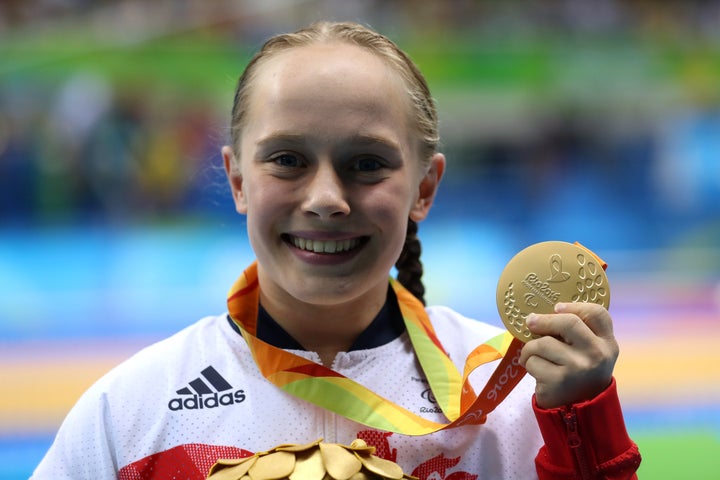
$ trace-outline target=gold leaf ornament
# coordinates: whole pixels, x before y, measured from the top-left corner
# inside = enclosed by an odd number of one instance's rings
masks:
[[[211,469],[209,478],[211,477],[215,480],[234,480],[241,479],[246,476],[248,471],[254,464],[257,460],[257,455],[240,459],[219,459]]]
[[[362,439],[356,439],[349,446],[339,444],[323,443],[321,439],[314,442],[302,445],[292,444],[284,444],[242,459],[219,459],[210,470],[207,480],[382,480],[418,479],[403,473],[402,468],[394,462],[375,456],[375,448],[367,445]]]
[[[323,462],[322,456],[319,448],[316,448],[310,451],[303,451],[296,454],[295,468],[288,478],[291,480],[318,479],[324,478],[326,471]]]
[[[359,472],[363,466],[360,460],[355,456],[353,452],[349,450],[345,447],[338,444],[331,444],[321,443],[319,446],[322,457],[323,463],[328,474],[335,480],[347,480],[355,474]]]
[[[276,480],[284,478],[288,478],[295,468],[295,453],[281,450],[274,450],[263,456],[258,457],[254,465],[248,470],[248,474],[252,480]]]
[[[394,462],[371,455],[361,455],[356,454],[366,469],[371,472],[382,478],[397,480],[402,479],[404,475],[401,467]]]

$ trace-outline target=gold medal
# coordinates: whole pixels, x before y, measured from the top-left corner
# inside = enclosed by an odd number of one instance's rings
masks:
[[[604,263],[589,250],[577,244],[558,241],[548,241],[532,245],[521,251],[508,262],[499,279],[497,290],[497,308],[503,323],[513,336],[524,342],[537,337],[526,328],[526,318],[531,313],[553,313],[555,304],[559,302],[587,302],[596,303],[608,308],[610,297],[608,280],[604,270]]]

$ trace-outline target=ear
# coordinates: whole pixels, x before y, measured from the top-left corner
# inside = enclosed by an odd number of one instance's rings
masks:
[[[225,170],[230,185],[234,203],[235,203],[236,211],[241,214],[247,214],[247,204],[243,188],[243,179],[240,170],[239,163],[235,156],[231,147],[226,145],[222,147],[221,151]]]
[[[417,222],[425,219],[433,203],[439,184],[444,172],[446,163],[444,154],[436,153],[432,158],[427,171],[421,180],[419,185],[418,196],[410,211],[409,217],[413,220]]]

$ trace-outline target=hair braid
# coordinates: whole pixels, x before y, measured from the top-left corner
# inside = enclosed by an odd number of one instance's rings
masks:
[[[401,253],[395,265],[398,272],[397,277],[398,281],[425,305],[425,301],[424,296],[425,292],[425,288],[422,282],[423,266],[420,260],[421,250],[421,246],[420,241],[417,235],[418,223],[409,218],[407,229],[406,239]]]

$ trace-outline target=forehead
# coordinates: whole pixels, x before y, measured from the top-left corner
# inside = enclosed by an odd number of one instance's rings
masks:
[[[329,41],[286,49],[273,55],[260,66],[257,76],[264,76],[265,81],[285,82],[287,86],[309,80],[325,83],[329,86],[346,84],[350,80],[361,79],[365,82],[380,83],[390,87],[402,87],[402,81],[399,74],[382,58],[368,49],[360,46],[338,41]]]
[[[355,45],[333,42],[291,48],[272,56],[259,66],[252,84],[248,108],[247,128],[262,122],[281,123],[323,124],[327,127],[340,119],[346,126],[365,128],[373,124],[379,128],[391,126],[406,135],[411,117],[411,103],[401,76],[380,57],[364,48]]]

